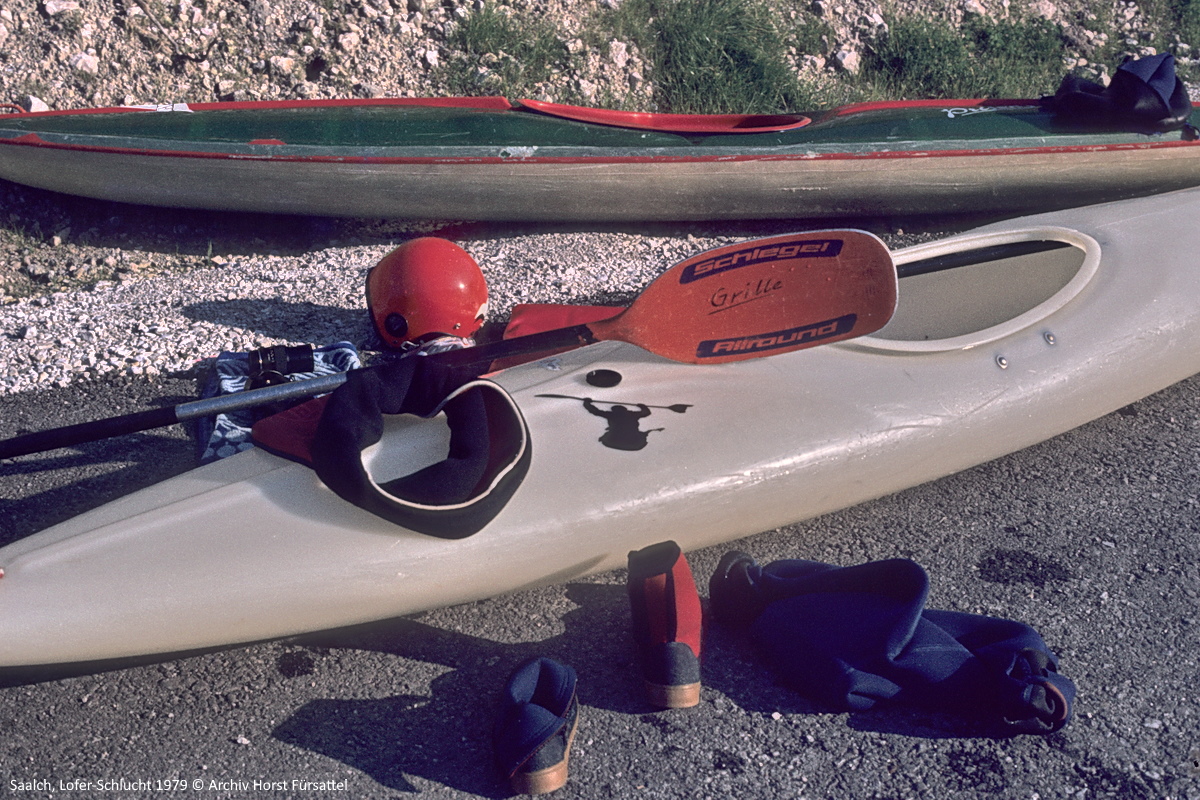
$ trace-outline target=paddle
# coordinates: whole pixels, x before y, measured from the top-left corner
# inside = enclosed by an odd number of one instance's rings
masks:
[[[624,341],[674,361],[696,364],[716,364],[775,355],[873,332],[887,323],[896,308],[897,274],[888,247],[873,234],[852,230],[831,230],[785,235],[744,242],[701,253],[675,265],[649,284],[625,311],[611,318],[426,357],[471,376],[481,374],[497,359],[606,341]],[[0,442],[0,458],[8,458],[144,430],[259,405],[327,393],[346,381],[345,373],[304,380],[18,436]]]
[[[557,394],[546,393],[534,395],[539,397],[574,400],[584,402],[598,402],[610,405],[641,406],[648,408],[663,409],[670,410],[676,413],[685,413],[688,408],[692,407],[692,404],[688,404],[680,403],[667,406],[648,404],[603,400],[594,400],[590,398],[579,397]]]

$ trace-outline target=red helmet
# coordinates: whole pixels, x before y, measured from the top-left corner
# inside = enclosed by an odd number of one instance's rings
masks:
[[[482,326],[488,307],[488,297],[486,281],[476,261],[461,247],[445,239],[422,237],[404,243],[382,258],[367,277],[367,305],[376,329],[386,346],[396,348],[407,342],[417,342],[439,335],[470,337]]]

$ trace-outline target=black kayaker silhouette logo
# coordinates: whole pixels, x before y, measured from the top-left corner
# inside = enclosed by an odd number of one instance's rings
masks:
[[[688,404],[676,404],[668,406],[598,400],[588,397],[579,397],[555,394],[540,394],[536,396],[578,401],[587,412],[606,421],[606,429],[599,439],[600,443],[612,449],[628,451],[637,451],[646,447],[651,433],[663,431],[663,427],[643,429],[640,424],[653,413],[651,409],[663,409],[682,414],[692,405]]]

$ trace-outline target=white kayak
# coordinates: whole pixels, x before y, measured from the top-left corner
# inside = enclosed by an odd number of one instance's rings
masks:
[[[523,482],[491,522],[465,539],[442,539],[403,529],[339,499],[306,467],[256,449],[167,480],[0,549],[0,666],[40,665],[182,651],[278,637],[413,613],[624,566],[628,552],[671,537],[686,550],[708,546],[826,513],[935,479],[1051,438],[1200,371],[1200,189],[1010,221],[895,253],[897,263],[911,273],[918,262],[979,250],[992,256],[984,263],[901,279],[896,316],[875,335],[771,357],[718,365],[679,365],[622,342],[604,342],[505,370],[494,379],[509,391],[526,419],[533,456]],[[444,459],[449,435],[443,420],[391,417],[383,440],[367,452],[371,476],[381,482]],[[603,411],[648,409],[618,444]],[[620,383],[607,389],[588,384],[587,375],[598,369],[619,372]]]

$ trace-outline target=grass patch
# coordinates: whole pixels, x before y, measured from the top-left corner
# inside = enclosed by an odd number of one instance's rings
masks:
[[[1174,43],[1176,37],[1183,41],[1191,41],[1197,32],[1195,15],[1200,9],[1194,8],[1197,4],[1191,0],[1141,0],[1138,4],[1138,8],[1148,24],[1143,28],[1152,33],[1152,37],[1144,43],[1162,49]]]
[[[635,42],[650,61],[656,107],[661,111],[680,113],[771,113],[809,108],[817,101],[819,92],[801,83],[786,58],[787,41],[777,26],[775,16],[761,0],[624,0],[618,11],[607,17],[606,26],[612,36]],[[814,27],[816,40],[824,31]]]
[[[1034,97],[1054,91],[1064,74],[1063,61],[1067,51],[1065,40],[1058,25],[1039,19],[1016,22],[975,19],[956,30],[943,20],[934,18],[907,17],[889,20],[889,34],[882,40],[866,63],[861,80],[871,83],[875,92],[893,99],[983,97]]]
[[[1146,30],[1154,32],[1151,38],[1143,43],[1160,51],[1177,52],[1179,42],[1189,46],[1183,53],[1193,58],[1200,54],[1200,0],[1144,0],[1139,6],[1147,21]],[[1200,71],[1194,66],[1181,68],[1180,75],[1186,80],[1200,78]]]
[[[565,42],[579,37],[586,53],[605,53],[613,40],[635,45],[644,63],[643,75],[651,87],[652,106],[640,110],[682,113],[770,113],[807,111],[857,100],[990,97],[1029,98],[1053,92],[1064,76],[1066,58],[1080,55],[1059,25],[1039,18],[1011,19],[970,18],[957,27],[941,17],[891,15],[886,33],[863,43],[861,71],[855,75],[828,70],[816,75],[796,69],[805,54],[829,58],[838,36],[830,24],[807,9],[779,0],[626,0],[593,12],[579,31],[559,31],[533,12],[518,12],[492,1],[469,14],[451,33],[450,46],[464,53],[439,67],[440,80],[450,94],[495,94],[513,97],[549,94],[558,101],[620,106],[630,98],[602,86],[584,102],[554,78],[581,65],[584,56],[570,54]],[[1177,48],[1179,42],[1200,42],[1200,0],[1143,0],[1142,13],[1159,31],[1155,44],[1160,50]],[[1083,55],[1114,70],[1129,47],[1112,10],[1099,9],[1078,24],[1106,34],[1107,44],[1083,48]]]
[[[570,67],[570,55],[553,24],[526,16],[517,17],[507,9],[488,3],[468,16],[455,27],[449,38],[450,46],[466,54],[439,67],[440,78],[452,95],[495,94],[513,96],[536,96],[540,85]]]
[[[1192,43],[1193,47],[1200,47],[1200,3],[1195,0],[1183,0],[1176,5],[1174,15],[1176,19],[1175,29],[1183,42]]]
[[[793,106],[798,87],[781,55],[783,50],[781,38],[761,6],[735,0],[661,0],[653,4],[656,36],[652,49],[656,67],[656,93],[664,110],[709,113],[737,111],[750,113],[778,111]]]

